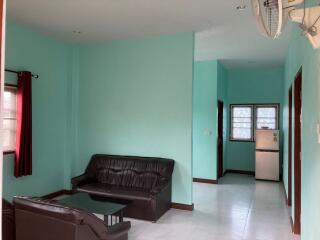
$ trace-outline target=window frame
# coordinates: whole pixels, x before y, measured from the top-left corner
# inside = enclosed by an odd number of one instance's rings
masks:
[[[229,139],[230,141],[247,142],[253,142],[254,140],[254,131],[252,127],[253,125],[252,126],[254,119],[254,111],[253,113],[254,105],[252,104],[230,104],[230,124]],[[251,138],[249,139],[243,139],[233,138],[233,108],[235,107],[250,107],[251,109]]]
[[[280,114],[280,104],[278,103],[258,103],[248,104],[242,103],[238,104],[236,103],[232,103],[234,104],[229,104],[229,141],[232,142],[254,142],[255,140],[255,135],[257,128],[257,108],[262,107],[275,107],[277,112],[276,113],[276,126],[275,130],[279,130]],[[241,139],[233,138],[232,134],[233,130],[233,111],[232,111],[234,107],[251,107],[251,114],[252,112],[251,119],[252,117],[251,124],[251,130],[252,136],[251,134],[251,139],[245,140],[247,139]]]
[[[260,108],[275,108],[276,110],[276,121],[275,125],[276,125],[275,129],[271,129],[274,130],[279,130],[279,120],[280,116],[279,111],[279,104],[255,104],[254,107],[255,119],[254,117],[255,122],[254,129],[257,130],[261,130],[257,128],[258,121],[257,120],[257,109]]]
[[[17,85],[11,84],[10,84],[5,83],[4,88],[4,92],[6,88],[10,88],[15,90],[16,92],[17,90]],[[3,150],[3,155],[15,154],[16,150],[17,149],[12,149],[8,150]],[[4,118],[3,119],[4,121]]]

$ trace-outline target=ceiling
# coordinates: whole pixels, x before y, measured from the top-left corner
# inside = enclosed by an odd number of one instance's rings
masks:
[[[251,10],[250,0],[243,0],[247,6],[247,8],[243,10],[236,10],[236,6],[239,5],[240,0],[236,1],[235,0],[218,1],[223,3],[218,5],[221,12],[216,18],[212,28],[202,31],[196,33],[195,59],[200,60],[219,59],[228,68],[268,67],[282,66],[286,55],[289,38],[289,34],[292,27],[289,23],[280,37],[275,40],[269,39],[263,36],[259,33],[255,24],[255,20]]]
[[[195,60],[220,59],[227,68],[274,66],[278,66],[283,64],[288,42],[288,33],[284,34],[281,39],[273,41],[260,36],[256,29],[250,6],[250,0],[56,0],[7,0],[7,16],[11,20],[56,38],[72,42],[100,42],[118,39],[166,34],[191,31],[196,32]],[[240,1],[244,1],[247,7],[244,11],[235,10]],[[81,34],[76,34],[72,31],[81,31]]]

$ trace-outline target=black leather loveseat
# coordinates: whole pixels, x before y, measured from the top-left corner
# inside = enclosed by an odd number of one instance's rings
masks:
[[[130,222],[122,222],[112,226],[107,227],[106,223],[94,215],[78,209],[70,207],[53,200],[47,200],[39,198],[19,197],[15,197],[14,200],[15,224],[16,240],[97,240],[128,240],[128,232],[131,226]],[[5,238],[2,240],[10,240],[11,238]]]
[[[110,200],[123,201],[127,201],[128,205],[124,210],[124,216],[134,218],[152,221],[157,221],[171,206],[171,197],[172,181],[171,181],[174,165],[174,161],[169,159],[126,156],[107,155],[100,154],[93,155],[85,171],[85,173],[71,180],[74,192],[85,192],[95,196],[99,196]]]

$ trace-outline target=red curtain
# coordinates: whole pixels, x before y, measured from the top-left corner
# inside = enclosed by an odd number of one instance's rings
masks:
[[[16,150],[15,169],[14,173],[15,177],[19,177],[33,174],[32,173],[32,93],[31,86],[32,74],[29,72],[20,72],[18,75],[17,100],[17,116],[16,139]]]

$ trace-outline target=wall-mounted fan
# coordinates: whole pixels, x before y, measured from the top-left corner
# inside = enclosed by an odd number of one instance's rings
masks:
[[[275,39],[280,35],[285,24],[288,18],[295,22],[299,23],[299,25],[303,32],[307,37],[314,48],[320,48],[320,6],[317,6],[309,8],[295,9],[295,6],[300,4],[304,2],[304,0],[251,0],[253,10],[256,20],[259,31],[265,36]]]

